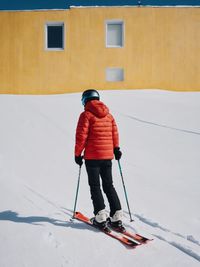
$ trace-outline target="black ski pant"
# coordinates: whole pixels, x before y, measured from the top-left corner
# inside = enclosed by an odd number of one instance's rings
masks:
[[[100,179],[101,177],[103,190],[107,197],[109,203],[110,209],[110,216],[113,216],[114,214],[117,210],[121,210],[121,205],[116,191],[113,185],[112,172],[112,161],[110,160],[85,160],[85,163],[88,176],[88,182],[90,187],[91,197],[91,198],[93,202],[94,209],[94,213],[95,215],[101,210],[105,208],[104,198],[103,197],[101,187]]]

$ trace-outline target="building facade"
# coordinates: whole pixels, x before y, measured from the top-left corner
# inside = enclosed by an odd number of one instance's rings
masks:
[[[107,7],[73,7],[61,10],[0,11],[0,18],[1,29],[0,40],[1,45],[0,54],[0,93],[23,94],[50,94],[82,91],[87,88],[108,89],[135,89],[152,88],[182,91],[200,91],[200,9],[196,7],[166,7],[111,6]]]

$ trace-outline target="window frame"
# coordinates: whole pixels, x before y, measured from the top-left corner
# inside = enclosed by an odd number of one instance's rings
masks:
[[[125,43],[125,24],[124,20],[120,19],[114,19],[112,20],[106,20],[105,23],[105,35],[106,33],[105,40],[105,44],[106,48],[123,48]],[[110,24],[121,24],[122,26],[122,37],[121,35],[122,41],[122,45],[109,45],[108,42],[108,25]]]
[[[65,23],[60,21],[53,21],[51,22],[46,22],[45,25],[45,50],[48,51],[64,51],[65,49]],[[50,26],[62,26],[62,49],[61,47],[55,48],[49,48],[48,45],[48,27]]]

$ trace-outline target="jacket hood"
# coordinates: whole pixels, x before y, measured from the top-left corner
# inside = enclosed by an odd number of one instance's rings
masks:
[[[95,115],[96,117],[101,118],[102,118],[109,114],[109,110],[107,106],[102,102],[98,100],[92,100],[88,102],[85,107],[85,111],[88,111]]]

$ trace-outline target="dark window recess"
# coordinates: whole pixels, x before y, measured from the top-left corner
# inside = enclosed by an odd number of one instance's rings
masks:
[[[63,45],[63,26],[48,26],[47,29],[48,38],[47,36],[48,43],[47,44],[47,48],[58,48],[62,49],[64,48]]]

